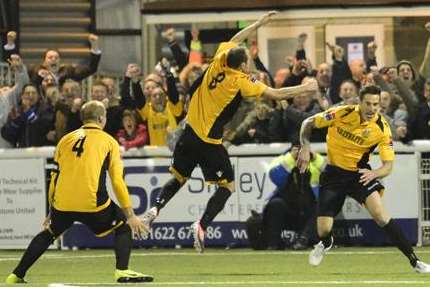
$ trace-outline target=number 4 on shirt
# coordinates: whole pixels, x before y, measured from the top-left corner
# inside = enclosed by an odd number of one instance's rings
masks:
[[[72,152],[76,152],[77,157],[80,157],[83,152],[84,152],[84,148],[83,148],[86,137],[87,136],[85,136],[78,139],[73,146],[72,151]]]

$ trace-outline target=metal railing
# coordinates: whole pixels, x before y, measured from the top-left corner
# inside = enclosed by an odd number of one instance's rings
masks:
[[[419,180],[421,192],[421,220],[420,227],[422,238],[422,245],[430,245],[430,157],[428,153],[426,154],[421,154],[420,165],[420,169]]]

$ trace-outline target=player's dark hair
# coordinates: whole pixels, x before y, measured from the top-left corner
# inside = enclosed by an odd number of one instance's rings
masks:
[[[241,48],[237,47],[239,48],[234,48],[230,49],[227,55],[227,66],[234,69],[238,69],[242,63],[246,63],[248,61],[248,57],[246,52],[244,48]]]
[[[359,94],[360,101],[363,100],[364,96],[364,95],[369,94],[376,94],[380,95],[381,93],[381,89],[378,87],[374,85],[367,85],[369,86],[365,86],[360,89]]]

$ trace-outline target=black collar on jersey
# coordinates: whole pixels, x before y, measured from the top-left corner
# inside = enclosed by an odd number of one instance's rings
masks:
[[[84,129],[96,129],[101,130],[101,126],[100,128],[97,124],[93,123],[89,123],[85,124],[81,127]]]

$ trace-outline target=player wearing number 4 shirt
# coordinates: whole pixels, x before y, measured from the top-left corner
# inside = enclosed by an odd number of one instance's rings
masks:
[[[430,266],[417,258],[410,243],[401,229],[386,211],[381,199],[384,188],[379,180],[391,173],[394,157],[394,153],[389,125],[378,111],[380,107],[380,89],[375,86],[366,86],[359,91],[360,104],[353,106],[344,106],[330,109],[306,119],[302,124],[300,135],[302,147],[299,153],[298,166],[302,172],[306,171],[309,162],[310,154],[310,140],[312,129],[328,127],[327,142],[328,163],[320,178],[320,191],[318,203],[317,231],[321,241],[315,245],[309,256],[309,263],[314,266],[318,266],[321,262],[324,254],[333,246],[333,238],[331,234],[334,218],[340,211],[344,203],[346,196],[352,197],[366,208],[374,220],[384,231],[393,244],[397,246],[408,259],[415,271],[419,273],[430,273]],[[370,154],[377,148],[383,165],[377,169],[372,170],[368,163]]]
[[[234,175],[227,151],[222,144],[223,127],[229,121],[236,111],[242,98],[264,96],[274,100],[287,99],[304,92],[311,92],[317,89],[316,81],[311,81],[304,85],[279,89],[273,89],[250,77],[249,57],[246,49],[237,46],[252,32],[269,21],[277,12],[273,11],[265,14],[257,21],[239,32],[228,42],[220,44],[212,62],[204,73],[192,86],[190,92],[192,96],[186,120],[187,124],[175,147],[173,158],[173,163],[170,169],[173,176],[164,186],[154,206],[144,214],[143,219],[147,232],[149,232],[153,221],[160,211],[185,183],[190,176],[194,168],[199,165],[207,182],[218,185],[216,191],[209,200],[201,219],[192,225],[194,240],[194,246],[198,252],[202,252],[204,248],[204,239],[206,230],[216,216],[223,208],[234,189]]]
[[[86,224],[99,238],[114,232],[114,246],[116,258],[116,268],[114,275],[117,282],[125,283],[130,282],[148,282],[154,279],[150,276],[127,269],[132,245],[132,235],[139,237],[143,229],[143,225],[139,218],[133,212],[127,188],[123,179],[123,165],[120,158],[119,145],[111,136],[103,131],[106,121],[106,111],[104,105],[97,101],[90,101],[81,108],[81,118],[84,124],[81,128],[64,136],[57,145],[54,159],[56,167],[52,173],[48,199],[50,207],[50,212],[44,224],[45,230],[39,233],[31,242],[15,270],[6,278],[6,283],[25,283],[24,278],[27,271],[31,266],[53,242],[60,235],[76,221]],[[115,194],[120,204],[121,210],[108,196],[106,185],[106,172],[109,172]]]

